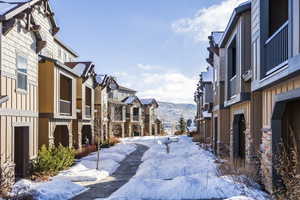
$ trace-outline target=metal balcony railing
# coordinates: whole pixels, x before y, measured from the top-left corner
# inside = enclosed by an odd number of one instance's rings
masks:
[[[91,110],[91,106],[86,105],[85,108],[85,113],[86,117],[89,117],[90,118],[92,113]]]
[[[266,63],[266,75],[267,75],[275,71],[283,65],[288,59],[288,21],[282,25],[265,43],[265,51],[266,57],[265,55]]]
[[[62,115],[66,115],[71,116],[72,114],[72,105],[71,101],[68,101],[60,99],[60,112]]]
[[[229,98],[230,98],[237,94],[237,76],[235,76],[231,78],[229,82]]]
[[[139,115],[133,115],[133,121],[139,121]]]
[[[114,121],[123,121],[122,113],[115,113],[114,117]]]

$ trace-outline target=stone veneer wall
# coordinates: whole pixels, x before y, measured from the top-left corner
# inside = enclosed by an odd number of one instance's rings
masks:
[[[261,167],[262,181],[267,191],[271,192],[273,191],[272,186],[272,134],[271,130],[264,130],[263,132],[261,150]]]

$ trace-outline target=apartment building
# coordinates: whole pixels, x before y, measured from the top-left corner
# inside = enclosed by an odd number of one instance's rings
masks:
[[[95,108],[94,110],[95,103],[94,105],[95,97],[95,84],[94,80],[96,75],[94,70],[95,64],[91,62],[65,62],[65,66],[66,65],[81,76],[76,78],[76,105],[77,117],[72,120],[73,138],[73,144],[75,148],[80,150],[84,147],[95,144],[94,124]]]
[[[0,144],[1,166],[7,164],[16,177],[24,177],[27,173],[27,169],[31,159],[35,158],[38,152],[39,130],[39,123],[38,119],[39,115],[39,78],[38,74],[39,68],[39,54],[45,54],[45,47],[54,44],[54,39],[51,43],[51,37],[52,39],[59,29],[55,21],[53,12],[48,1],[34,0],[27,2],[17,0],[13,3],[2,3],[0,13],[0,28],[1,26],[0,41],[1,54],[0,67],[1,84],[0,91],[1,100],[0,111]]]
[[[159,106],[158,102],[154,99],[152,98],[148,98],[150,99],[141,99],[141,101],[143,108],[142,107],[143,113],[142,113],[144,120],[144,135],[147,136],[156,135],[160,135],[161,133],[161,122],[158,118],[157,113],[157,109]]]
[[[296,150],[299,149],[299,123],[300,112],[299,108],[300,86],[300,79],[299,72],[300,66],[299,62],[300,54],[299,14],[300,6],[299,1],[295,0],[291,0],[287,1],[283,0],[274,1],[266,0],[252,0],[252,7],[251,29],[252,37],[251,41],[252,47],[253,70],[252,83],[252,92],[261,92],[262,98],[261,100],[262,104],[261,112],[262,116],[262,143],[261,147],[262,153],[261,165],[263,176],[263,181],[268,191],[273,191],[273,187],[276,180],[276,158],[280,152],[279,143],[282,143],[288,150],[292,148]]]
[[[108,95],[111,91],[116,90],[120,87],[119,86],[115,80],[114,77],[106,75],[96,75],[95,80],[95,85],[96,83],[95,90],[95,122],[94,127],[95,135],[99,137],[98,139],[103,142],[108,140],[109,138],[109,133],[108,129],[109,125],[109,116]]]
[[[208,37],[209,41],[209,47],[207,48],[209,53],[209,57],[207,59],[208,64],[213,68],[213,97],[212,120],[212,131],[213,141],[212,143],[215,154],[223,158],[229,158],[230,140],[230,123],[229,121],[230,117],[228,108],[224,107],[225,97],[225,50],[220,48],[220,43],[224,32],[212,32],[212,34]]]
[[[197,86],[197,90],[195,94],[195,100],[197,104],[197,106],[198,114],[196,119],[197,123],[197,133],[200,137],[201,141],[207,144],[212,144],[212,117],[213,95],[213,83],[212,85],[213,77],[213,71],[212,67],[208,67],[206,72],[202,72],[200,75],[200,79]]]

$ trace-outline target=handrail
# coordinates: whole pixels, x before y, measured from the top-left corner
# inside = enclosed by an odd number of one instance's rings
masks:
[[[288,20],[274,33],[266,40],[265,45],[266,45],[272,41],[287,25],[288,27],[289,21]]]

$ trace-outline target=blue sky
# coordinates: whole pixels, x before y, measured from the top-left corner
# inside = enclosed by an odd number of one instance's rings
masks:
[[[207,67],[205,60],[207,56],[207,37],[210,31],[224,29],[234,6],[243,1],[241,0],[152,0],[129,0],[125,1],[119,0],[64,0],[62,1],[52,1],[52,5],[56,14],[56,18],[61,29],[59,36],[80,55],[80,60],[90,60],[96,63],[96,71],[101,74],[111,74],[117,77],[118,81],[125,86],[130,87],[139,91],[138,96],[143,97],[154,97],[159,100],[180,103],[193,103],[193,94],[199,73]]]

